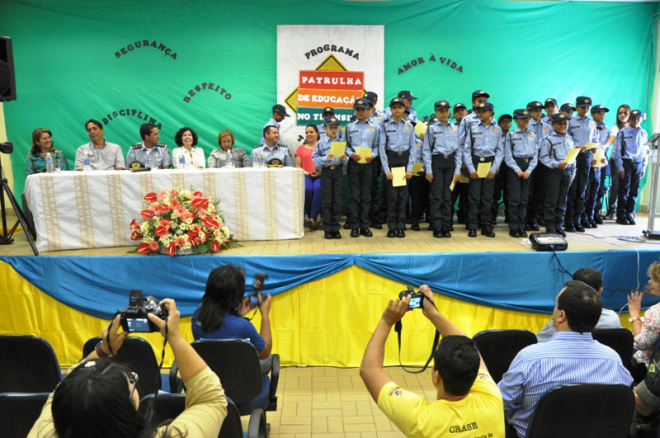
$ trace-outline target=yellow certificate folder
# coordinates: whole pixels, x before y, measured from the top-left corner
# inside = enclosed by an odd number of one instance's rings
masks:
[[[400,187],[405,186],[407,182],[406,179],[406,168],[404,167],[396,167],[391,169],[393,175],[393,179],[392,181],[393,187]]]
[[[464,184],[468,184],[470,180],[469,176],[466,175],[462,173],[461,174],[460,178],[458,182]],[[453,191],[453,188],[452,189]]]
[[[346,142],[333,142],[332,141],[330,154],[332,154],[334,158],[335,157],[340,157],[345,154],[346,144]]]
[[[600,143],[594,142],[589,142],[585,144],[585,148],[586,150],[590,150],[598,148],[600,145]]]
[[[372,155],[372,148],[358,147],[356,153],[361,157],[358,163],[367,163],[366,158],[367,157],[371,155]],[[343,144],[345,145],[345,141]]]
[[[573,164],[576,160],[577,156],[580,152],[580,148],[573,148],[569,149],[565,159],[564,162],[568,164]]]
[[[412,170],[413,175],[418,176],[419,176],[423,168],[423,163],[414,163],[413,172]]]
[[[492,163],[488,162],[479,163],[477,170],[477,173],[479,178],[486,178],[491,169]]]
[[[424,136],[428,128],[428,126],[426,123],[419,121],[415,126],[415,133],[421,137],[423,134]]]
[[[603,149],[598,149],[596,153],[593,156],[593,160],[597,161],[596,165],[593,167],[602,167],[606,165],[601,161],[605,158],[606,158],[605,153]]]

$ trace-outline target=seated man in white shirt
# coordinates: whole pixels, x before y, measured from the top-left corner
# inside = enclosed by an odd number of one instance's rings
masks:
[[[119,145],[107,142],[104,138],[104,132],[103,125],[98,120],[90,119],[85,124],[86,130],[91,141],[80,146],[77,150],[75,160],[75,170],[80,171],[84,170],[85,160],[89,160],[90,170],[124,170],[125,166],[122,150]]]
[[[603,279],[601,274],[598,270],[591,268],[584,268],[574,272],[572,279],[584,282],[585,283],[601,294],[603,289]],[[621,322],[616,312],[612,310],[603,307],[601,313],[599,320],[595,328],[621,328]],[[537,334],[537,338],[538,342],[548,342],[556,330],[553,323],[552,317],[548,322]]]

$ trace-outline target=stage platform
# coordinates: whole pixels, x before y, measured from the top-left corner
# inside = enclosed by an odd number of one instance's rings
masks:
[[[386,253],[464,253],[487,252],[534,252],[521,244],[521,239],[515,239],[508,236],[508,228],[500,214],[494,230],[497,234],[495,238],[488,238],[478,234],[477,238],[468,238],[464,225],[454,224],[455,230],[450,239],[437,239],[432,237],[432,231],[427,230],[428,224],[423,224],[419,232],[408,230],[404,239],[386,238],[387,230],[386,226],[381,230],[372,229],[374,238],[350,238],[350,230],[341,230],[342,239],[325,240],[321,229],[311,231],[306,227],[303,239],[268,241],[257,241],[241,242],[241,246],[224,251],[220,255],[288,255],[311,254],[363,254]],[[598,251],[644,249],[651,249],[656,242],[650,241],[634,241],[640,238],[647,225],[647,214],[639,213],[636,226],[617,225],[613,220],[606,220],[605,224],[596,229],[589,229],[584,233],[571,233],[566,237],[569,243],[568,251]],[[84,255],[107,256],[133,255],[134,246],[124,247],[98,248],[86,250],[78,250],[43,252],[42,255],[58,255],[79,256]],[[31,249],[23,233],[17,231],[15,244],[0,247],[0,256],[13,255],[32,255]],[[15,217],[9,217],[7,222],[11,225],[16,222]]]
[[[608,221],[597,229],[567,235],[568,251],[553,253],[535,252],[508,235],[508,229],[500,216],[495,238],[468,238],[463,225],[456,225],[451,239],[433,239],[431,231],[408,231],[406,239],[386,238],[386,229],[374,231],[374,238],[349,238],[349,230],[342,230],[343,239],[326,241],[321,230],[309,232],[300,240],[245,242],[240,246],[212,256],[144,256],[131,253],[134,247],[52,252],[34,257],[23,233],[17,233],[13,244],[0,247],[0,304],[9,314],[0,320],[0,333],[28,333],[48,338],[63,365],[77,362],[84,341],[98,334],[115,312],[127,306],[129,289],[142,289],[146,295],[175,298],[183,316],[189,317],[200,303],[209,271],[222,264],[231,263],[244,268],[248,287],[257,271],[269,274],[266,291],[274,295],[271,317],[275,351],[281,354],[283,365],[358,367],[367,342],[388,300],[394,298],[408,283],[416,286],[427,283],[436,294],[438,308],[470,336],[484,329],[524,328],[536,332],[547,322],[564,282],[580,267],[598,268],[604,275],[603,305],[618,312],[624,308],[628,291],[647,282],[646,267],[660,258],[659,242],[641,240],[647,217],[640,213],[637,226],[624,226]],[[405,318],[401,359],[409,364],[422,363],[427,359],[434,330],[418,310]],[[391,336],[385,363],[397,364],[396,337]],[[155,334],[147,336],[159,356],[163,339]],[[183,318],[182,331],[191,341],[190,318]],[[629,326],[625,310],[621,313],[622,325]],[[645,298],[645,307],[658,300]],[[258,311],[252,322],[259,328]]]

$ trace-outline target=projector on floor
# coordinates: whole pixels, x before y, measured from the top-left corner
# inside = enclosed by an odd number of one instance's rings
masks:
[[[539,251],[563,251],[567,249],[567,242],[560,234],[554,233],[531,233],[530,236],[530,241],[532,245],[532,249]]]

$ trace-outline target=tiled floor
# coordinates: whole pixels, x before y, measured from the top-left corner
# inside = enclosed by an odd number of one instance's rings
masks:
[[[318,368],[282,368],[278,388],[278,411],[267,413],[267,420],[271,427],[270,438],[403,438],[404,436],[380,411],[368,393],[359,375],[359,369]],[[424,395],[430,400],[435,400],[436,392],[431,380],[430,370],[420,374],[410,374],[397,367],[386,368],[394,381],[407,389]],[[248,417],[243,417],[244,430],[247,430]]]

